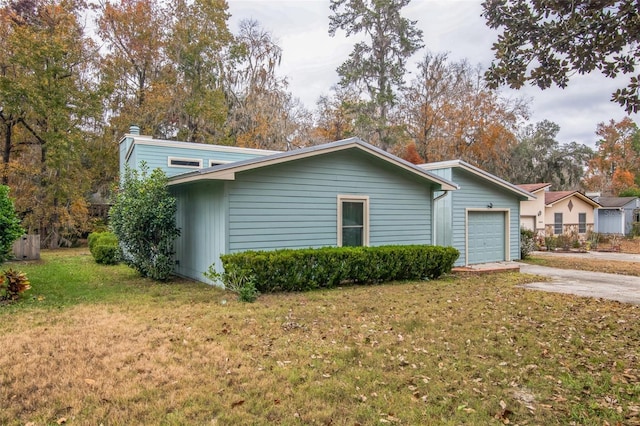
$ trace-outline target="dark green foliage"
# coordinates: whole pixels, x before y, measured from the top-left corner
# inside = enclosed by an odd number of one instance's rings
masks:
[[[0,263],[4,262],[9,256],[13,244],[24,232],[20,224],[20,221],[16,215],[13,202],[9,197],[9,187],[0,184]]]
[[[257,290],[263,293],[279,291],[303,291],[321,288],[332,288],[346,283],[369,284],[401,280],[411,280],[434,279],[450,271],[459,255],[458,251],[451,247],[427,246],[412,245],[407,246],[355,247],[333,247],[295,250],[287,249],[272,251],[249,251],[221,256],[226,275],[251,276]],[[210,267],[209,274],[216,274]]]
[[[534,125],[530,125],[521,130],[518,135],[519,142],[512,147],[509,156],[507,172],[501,176],[509,182],[522,183],[549,183],[554,190],[574,190],[579,187],[583,178],[588,165],[594,154],[591,148],[585,145],[574,142],[562,144],[556,139],[561,127],[546,119]]]
[[[357,121],[365,123],[374,133],[363,137],[386,150],[396,139],[389,122],[389,114],[397,101],[398,91],[403,86],[406,73],[406,64],[410,57],[423,46],[422,31],[417,28],[417,21],[402,17],[401,10],[409,4],[411,0],[330,0],[330,8],[332,13],[329,18],[329,35],[334,36],[338,30],[343,30],[347,37],[360,34],[363,38],[354,47],[348,59],[337,69],[342,87],[352,87],[361,91],[365,88],[370,99],[367,103],[359,105]]]
[[[495,60],[487,72],[486,77],[492,87],[507,85],[513,88],[521,88],[527,81],[545,90],[553,84],[563,88],[567,86],[570,76],[576,73],[583,74],[598,70],[611,79],[621,74],[630,74],[629,84],[613,93],[612,99],[622,105],[629,114],[640,110],[639,79],[635,71],[640,53],[640,23],[637,0],[604,1],[582,0],[565,1],[499,0],[487,0],[482,3],[488,27],[501,31],[498,40],[492,47],[495,53]]]
[[[159,169],[155,169],[149,176],[147,166],[143,163],[139,171],[126,168],[122,186],[110,211],[110,225],[120,244],[123,260],[126,264],[139,272],[142,276],[161,281],[168,279],[172,273],[174,264],[173,253],[173,242],[181,234],[175,224],[176,208],[176,199],[170,195],[166,186],[168,177]]]
[[[88,245],[91,253],[97,264],[113,265],[117,264],[121,258],[120,253],[120,249],[117,238],[112,232],[94,232],[89,235],[88,240]]]
[[[619,193],[618,196],[621,197],[640,197],[640,188],[627,188]]]
[[[521,228],[520,233],[520,247],[521,259],[527,259],[530,253],[535,250],[535,244],[534,231],[525,228]]]
[[[30,283],[25,273],[11,269],[4,271],[0,277],[0,301],[10,300],[9,301],[18,299],[21,293],[31,288]]]

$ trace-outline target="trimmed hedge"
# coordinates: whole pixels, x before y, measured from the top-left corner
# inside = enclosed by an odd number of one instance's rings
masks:
[[[226,275],[239,275],[252,277],[257,290],[262,293],[281,291],[304,291],[314,289],[335,287],[345,283],[370,284],[400,280],[411,280],[434,279],[450,271],[459,255],[459,251],[451,247],[416,245],[401,246],[357,247],[330,247],[315,249],[286,249],[271,251],[251,251],[222,255],[221,258]]]
[[[88,243],[89,249],[97,264],[112,265],[119,263],[121,257],[119,244],[116,236],[110,232],[95,232],[88,235]]]

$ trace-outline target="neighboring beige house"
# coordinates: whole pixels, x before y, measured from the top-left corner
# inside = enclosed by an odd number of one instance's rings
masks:
[[[521,226],[536,231],[536,235],[540,237],[565,234],[585,237],[588,232],[594,231],[594,209],[601,207],[597,202],[578,191],[549,191],[550,184],[540,183],[542,184],[526,184],[517,186],[536,196],[537,200],[521,202]]]
[[[546,211],[545,204],[545,193],[552,184],[547,183],[541,183],[537,184],[528,184],[516,185],[520,188],[534,195],[537,199],[529,201],[521,201],[520,206],[520,227],[536,231],[536,235],[544,236],[545,226],[545,215]]]

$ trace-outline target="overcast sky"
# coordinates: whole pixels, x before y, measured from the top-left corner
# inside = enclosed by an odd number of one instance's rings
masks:
[[[337,67],[348,58],[355,42],[353,37],[347,38],[339,31],[334,38],[328,35],[329,15],[329,0],[228,0],[230,16],[230,30],[237,34],[242,19],[255,19],[274,36],[283,51],[283,56],[279,74],[288,78],[290,92],[302,101],[312,111],[319,96],[330,93],[330,87],[338,82]],[[622,119],[626,114],[618,104],[610,102],[611,94],[616,88],[626,85],[628,76],[615,81],[596,73],[585,76],[575,75],[565,90],[553,88],[542,91],[536,88],[528,88],[518,91],[502,90],[506,96],[522,96],[531,100],[532,123],[547,119],[561,126],[557,141],[564,143],[575,141],[594,147],[597,138],[595,131],[598,123]],[[404,16],[417,22],[418,27],[423,31],[425,48],[413,56],[416,61],[424,56],[427,50],[435,53],[448,52],[452,61],[466,59],[472,64],[487,68],[492,58],[491,44],[497,39],[497,32],[486,27],[479,0],[415,0],[402,11]],[[630,117],[639,124],[638,113]]]

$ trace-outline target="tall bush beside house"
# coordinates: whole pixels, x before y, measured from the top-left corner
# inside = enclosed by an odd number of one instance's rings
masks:
[[[525,259],[528,258],[530,253],[535,250],[535,244],[534,231],[525,228],[521,228],[520,233],[520,249],[521,259]]]
[[[149,175],[147,166],[143,163],[138,171],[127,168],[113,206],[110,210],[110,227],[118,240],[122,251],[122,258],[125,263],[139,272],[142,276],[161,281],[167,280],[173,272],[173,242],[181,234],[176,225],[176,199],[169,194],[167,187],[167,176],[159,169],[155,169]]]
[[[0,184],[0,264],[7,260],[12,249],[13,244],[24,232],[20,224],[20,221],[16,215],[13,202],[9,197],[9,187]]]

